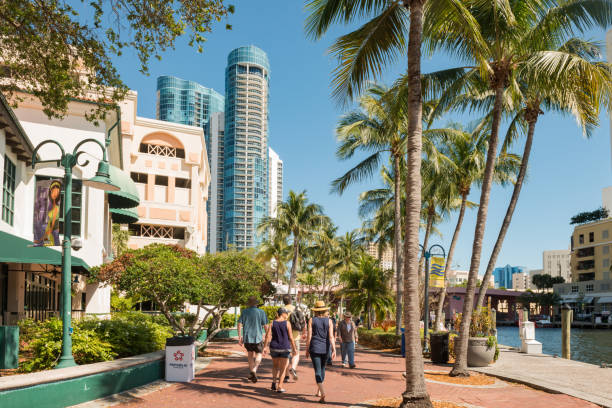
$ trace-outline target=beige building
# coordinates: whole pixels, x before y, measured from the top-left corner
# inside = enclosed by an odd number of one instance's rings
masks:
[[[371,256],[376,259],[381,259],[381,268],[384,270],[395,270],[393,247],[389,246],[388,245],[380,255],[379,247],[376,243],[370,242],[367,245],[366,252]]]
[[[610,248],[612,244],[611,231],[612,233],[612,218],[607,219],[576,226],[571,237],[571,260],[572,282],[577,282],[597,280],[610,280]]]
[[[551,250],[543,251],[543,268],[541,273],[555,277],[562,276],[566,282],[571,282],[571,251],[569,250]]]
[[[141,203],[137,210],[139,221],[129,225],[131,235],[128,244],[130,248],[138,248],[154,243],[177,244],[201,253],[205,253],[208,237],[206,208],[211,177],[202,127],[191,126],[145,118],[137,117],[137,92],[130,92],[121,106],[122,117],[121,124],[123,147],[123,162],[132,179],[136,184]]]
[[[447,279],[449,287],[450,286],[459,286],[467,282],[469,273],[469,271],[465,270],[454,270],[450,269],[448,273]]]
[[[518,291],[524,291],[530,288],[530,273],[526,273],[522,272],[524,273],[516,273],[512,275],[512,285],[513,283],[512,289]]]

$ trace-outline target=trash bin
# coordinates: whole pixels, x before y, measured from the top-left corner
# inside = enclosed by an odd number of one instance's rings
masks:
[[[405,339],[404,328],[401,328],[401,353],[402,357],[405,357]]]
[[[19,326],[0,326],[0,369],[13,369],[18,367],[19,339]]]
[[[433,363],[437,363],[442,364],[448,363],[449,357],[449,332],[435,332],[430,334],[430,341],[431,359]]]
[[[181,336],[166,339],[165,377],[166,381],[175,382],[189,382],[193,380],[195,375],[195,339],[190,336]]]

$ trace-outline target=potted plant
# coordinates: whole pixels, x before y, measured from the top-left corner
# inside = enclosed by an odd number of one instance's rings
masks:
[[[499,355],[499,350],[496,337],[494,336],[495,330],[489,309],[484,307],[479,310],[474,312],[470,326],[469,334],[467,358],[467,363],[469,367],[482,367],[487,366],[491,363],[496,361]],[[458,314],[455,320],[455,328],[459,327],[462,315]]]

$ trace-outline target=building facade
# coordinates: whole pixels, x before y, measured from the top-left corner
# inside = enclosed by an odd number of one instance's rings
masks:
[[[559,276],[564,278],[565,282],[571,282],[571,250],[549,250],[547,251],[543,251],[543,269],[542,273],[553,277],[557,277]]]
[[[269,148],[269,186],[268,197],[269,201],[268,205],[270,217],[277,217],[277,205],[283,201],[283,162],[275,151]]]
[[[208,220],[206,208],[210,181],[210,171],[203,128],[199,126],[192,126],[145,118],[137,116],[137,93],[132,91],[121,105],[122,119],[121,126],[123,146],[123,160],[141,198],[141,202],[137,210],[139,221],[129,225],[130,235],[128,246],[132,248],[140,248],[152,243],[176,244],[201,253],[205,252],[208,239]]]
[[[517,266],[505,265],[507,266],[495,268],[493,272],[494,279],[495,283],[495,288],[500,288],[513,289],[513,283],[512,276],[517,273],[526,273],[528,269],[522,266]]]
[[[599,280],[610,280],[610,249],[612,245],[612,240],[611,236],[612,228],[612,218],[602,220],[576,226],[571,237],[571,260],[572,282],[577,282]]]
[[[606,37],[606,46],[607,58],[607,62],[612,62],[612,29],[607,32]],[[612,120],[611,121],[610,135],[611,147],[611,158],[612,156]],[[612,111],[609,113],[610,115],[611,120],[612,118]],[[608,207],[609,210],[612,211],[612,208]],[[606,203],[604,200],[604,205],[605,207]],[[608,202],[611,204],[612,206],[612,202]],[[611,163],[612,165],[612,160]]]
[[[207,207],[209,216],[209,230],[208,253],[214,253],[219,252],[225,249],[223,242],[224,237],[223,228],[224,175],[224,133],[225,129],[224,122],[225,120],[223,112],[217,112],[212,114],[206,128],[207,141],[206,145],[208,153],[211,172],[211,181],[209,191],[209,203]]]
[[[268,203],[268,111],[270,66],[266,53],[255,46],[244,46],[231,51],[228,57],[228,63],[225,73],[226,95],[225,102],[224,191],[224,212],[223,216],[224,246],[232,246],[239,249],[257,247],[263,238],[257,234],[256,229],[260,221],[269,214]]]
[[[376,243],[372,242],[368,242],[366,248],[367,254],[376,259],[380,259],[381,263],[381,268],[384,270],[395,270],[394,258],[394,251],[392,246],[387,246],[380,254],[380,248]]]
[[[450,287],[459,286],[466,283],[468,279],[469,271],[463,270],[456,270],[450,269],[447,278],[448,283]]]
[[[512,275],[512,288],[513,290],[524,291],[528,289],[530,289],[530,276],[528,272],[524,272],[520,273],[516,273]]]

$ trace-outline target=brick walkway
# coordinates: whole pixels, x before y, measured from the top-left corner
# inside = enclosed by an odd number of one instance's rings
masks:
[[[214,360],[207,368],[197,374],[194,383],[177,384],[149,394],[123,406],[131,408],[142,407],[178,408],[187,407],[246,407],[250,408],[271,407],[305,407],[320,406],[315,396],[316,386],[310,362],[302,360],[298,371],[299,381],[295,383],[291,382],[285,386],[287,394],[278,394],[269,390],[271,379],[271,360],[267,357],[258,372],[259,382],[254,384],[245,380],[248,371],[245,357],[227,357]],[[402,358],[359,349],[356,354],[357,369],[344,369],[337,365],[329,369],[326,376],[327,406],[348,407],[364,401],[399,396],[405,386],[401,375],[403,364]],[[450,401],[483,408],[545,408],[596,407],[596,405],[562,394],[551,394],[519,385],[501,382],[497,388],[474,388],[466,386],[457,386],[428,382],[427,387],[433,400]],[[213,349],[238,350],[238,345],[234,343],[215,343]],[[426,365],[426,369],[440,371],[450,369],[446,367]]]

